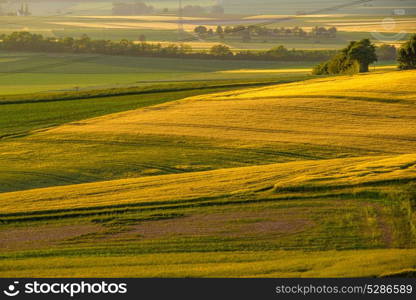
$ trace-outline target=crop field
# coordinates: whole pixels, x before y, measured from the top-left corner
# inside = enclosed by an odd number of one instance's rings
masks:
[[[340,49],[349,41],[367,37],[375,32],[381,34],[383,42],[402,42],[407,39],[408,34],[415,33],[416,23],[416,7],[413,1],[402,1],[394,3],[390,1],[379,1],[373,6],[356,7],[352,11],[347,9],[333,12],[329,14],[317,14],[311,9],[306,9],[311,6],[330,7],[343,1],[321,1],[321,3],[304,1],[304,11],[293,11],[292,6],[299,7],[300,3],[296,1],[293,5],[284,3],[288,10],[281,11],[282,4],[277,10],[275,0],[269,0],[255,5],[256,7],[245,6],[238,1],[229,1],[225,2],[226,15],[220,16],[207,14],[194,16],[185,16],[182,21],[178,20],[177,9],[171,9],[171,4],[177,5],[177,1],[170,1],[154,2],[155,7],[164,6],[172,10],[167,13],[156,12],[152,15],[136,16],[113,16],[110,11],[111,3],[105,2],[78,3],[72,7],[63,7],[60,13],[22,17],[10,16],[2,16],[0,20],[0,33],[10,34],[15,31],[26,31],[42,34],[49,37],[79,37],[85,34],[94,39],[117,40],[125,39],[137,41],[140,36],[145,36],[147,41],[154,42],[172,42],[189,41],[200,44],[195,49],[208,49],[212,43],[225,42],[235,49],[253,49],[260,50],[269,49],[277,45],[284,44],[287,48],[308,49]],[[251,41],[243,41],[241,36],[227,35],[224,40],[216,36],[197,36],[192,32],[197,26],[202,25],[215,30],[217,25],[228,26],[260,24],[264,23],[270,28],[293,28],[298,26],[309,32],[315,26],[329,27],[334,26],[339,30],[336,38],[319,39],[315,38],[284,39],[277,37],[253,37]],[[182,22],[184,31],[178,34],[178,22]],[[393,10],[399,10],[404,12],[393,16]],[[374,42],[381,37],[373,37]],[[207,48],[201,48],[204,43]],[[35,9],[38,4],[33,3]],[[266,7],[264,11],[260,6]]]
[[[396,71],[387,66],[363,75],[323,77],[316,78],[306,75],[307,66],[277,66],[223,61],[222,67],[208,60],[198,66],[186,60],[180,67],[169,66],[168,59],[161,69],[177,80],[181,71],[194,80],[201,73],[216,73],[211,82],[154,83],[130,89],[86,90],[8,96],[12,91],[5,89],[0,99],[0,114],[9,116],[0,123],[0,277],[9,277],[354,277],[411,276],[416,271],[416,215],[411,205],[416,177],[416,71]],[[50,75],[83,69],[105,74],[102,58],[92,57],[88,61],[75,62],[67,66],[51,66]],[[130,67],[131,59],[113,58],[114,73]],[[0,61],[18,69],[20,56],[4,55]],[[143,60],[135,58],[138,70],[152,67]],[[102,81],[84,82],[85,86],[108,84]],[[37,91],[64,89],[46,85]],[[264,72],[276,76],[253,79]]]

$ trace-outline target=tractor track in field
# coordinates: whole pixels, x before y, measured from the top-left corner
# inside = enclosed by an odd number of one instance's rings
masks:
[[[171,123],[157,122],[151,123],[143,122],[133,123],[138,126],[142,125],[147,126],[154,126],[171,127],[169,128],[178,127],[190,128],[213,129],[217,129],[227,131],[241,131],[261,133],[276,133],[297,134],[322,135],[331,135],[335,136],[356,137],[371,139],[381,138],[381,139],[402,141],[411,142],[416,142],[416,135],[413,137],[400,137],[392,135],[386,135],[374,134],[372,135],[352,133],[336,133],[326,132],[302,131],[283,129],[256,128],[248,127],[235,126],[199,124],[185,123]]]
[[[283,105],[280,107],[292,109],[295,111],[304,111],[318,113],[327,113],[331,115],[345,115],[350,116],[363,117],[367,118],[370,117],[379,118],[381,114],[376,114],[352,112],[351,111],[332,109],[326,109],[321,107],[317,108],[310,107],[304,106],[295,106]],[[394,115],[382,115],[383,118],[394,119],[399,119],[416,120],[416,113],[414,116]]]
[[[54,180],[72,184],[81,184],[86,182],[81,180],[76,179],[81,174],[74,174],[74,177],[59,175],[48,173],[32,171],[20,171],[4,170],[0,170],[0,173],[9,174],[19,174],[33,176],[43,177],[50,178]],[[100,178],[96,177],[95,180],[100,180]],[[81,175],[85,176],[85,173]]]
[[[35,138],[37,139],[25,140],[25,142],[32,143],[59,144],[66,143],[70,144],[101,145],[110,145],[132,147],[144,147],[152,146],[157,147],[164,146],[173,147],[177,147],[185,149],[191,149],[221,151],[235,151],[237,150],[246,153],[260,154],[264,155],[277,156],[275,155],[290,157],[300,158],[313,160],[326,159],[322,156],[317,156],[298,153],[294,152],[273,150],[245,148],[220,147],[208,145],[200,145],[198,144],[194,145],[165,142],[158,143],[145,141],[144,142],[118,141],[98,140],[76,139],[43,139]]]

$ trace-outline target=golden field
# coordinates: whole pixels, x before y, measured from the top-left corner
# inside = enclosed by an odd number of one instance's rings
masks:
[[[274,142],[299,143],[323,146],[330,145],[391,153],[414,153],[415,147],[416,110],[414,111],[416,87],[416,73],[413,71],[403,72],[381,73],[369,75],[359,75],[319,79],[270,87],[238,91],[192,98],[135,111],[130,111],[66,125],[50,130],[48,134],[70,133],[147,135],[151,134],[231,139],[235,139],[243,143],[257,143]]]
[[[363,75],[327,77],[277,85],[201,95],[68,123],[0,141],[2,189],[0,219],[0,276],[27,277],[208,277],[354,277],[411,276],[416,268],[415,214],[411,199],[416,177],[416,71],[378,71]]]
[[[362,157],[358,158],[295,162],[269,165],[230,169],[150,177],[55,187],[0,194],[0,200],[3,204],[2,213],[29,213],[47,210],[74,209],[132,204],[163,203],[173,199],[177,201],[209,197],[255,193],[264,190],[272,190],[277,191],[281,188],[307,187],[314,188],[324,187],[330,188],[357,186],[374,184],[389,180],[399,181],[416,179],[416,153],[398,156],[386,157]]]

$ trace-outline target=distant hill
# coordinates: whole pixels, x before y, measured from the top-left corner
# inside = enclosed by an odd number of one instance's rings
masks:
[[[304,0],[293,1],[287,0],[264,0],[260,2],[253,0],[223,0],[221,2],[225,9],[226,14],[246,14],[251,15],[266,14],[291,15],[311,12],[349,3],[356,3],[358,0],[320,0],[316,1]],[[71,9],[82,14],[94,14],[94,11],[99,14],[107,14],[111,15],[111,9],[112,3],[118,1],[108,0],[27,0],[31,7],[34,14],[53,14],[60,10]],[[404,9],[407,15],[416,15],[416,3],[412,0],[403,0],[399,1],[387,0],[374,0],[367,3],[346,6],[339,10],[325,11],[324,14],[369,14],[392,15],[396,9]],[[144,0],[143,2],[160,9],[167,7],[173,10],[177,9],[178,5],[177,0]],[[219,2],[212,0],[183,0],[183,5],[190,5],[211,6]],[[8,3],[7,6],[12,7],[17,7],[20,3],[16,1],[16,3]],[[135,2],[130,0],[119,1],[120,2]]]

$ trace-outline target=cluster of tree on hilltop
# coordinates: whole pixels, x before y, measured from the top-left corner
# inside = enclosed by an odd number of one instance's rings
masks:
[[[92,53],[114,55],[148,56],[159,57],[195,58],[206,59],[264,60],[277,61],[321,61],[329,58],[337,52],[334,50],[288,50],[283,46],[279,46],[266,51],[232,51],[228,46],[222,45],[216,45],[207,51],[195,51],[188,45],[181,45],[173,44],[165,46],[159,43],[150,43],[142,42],[138,43],[126,40],[117,41],[103,40],[94,40],[85,35],[80,38],[56,38],[44,37],[39,34],[34,34],[27,32],[15,32],[9,35],[0,35],[0,49],[6,50],[17,51],[53,52],[78,53]]]
[[[410,69],[416,69],[416,34],[415,34],[400,48],[398,52],[398,56],[399,68],[403,70]]]
[[[141,2],[130,3],[126,3],[116,2],[118,3],[113,3],[112,14],[115,15],[128,15],[130,16],[135,15],[146,15],[150,14],[154,12],[154,7]]]
[[[397,55],[397,59],[399,63],[399,69],[416,69],[416,35],[413,35],[397,52],[395,46],[382,46],[377,48],[369,39],[365,39],[358,41],[352,41],[347,47],[343,49],[329,60],[318,65],[313,70],[313,74],[319,75],[332,74],[349,74],[367,72],[369,71],[369,65],[383,58],[389,59],[392,57]],[[385,57],[378,57],[378,53],[383,55]]]
[[[216,35],[221,38],[224,38],[228,36],[241,36],[245,40],[249,41],[252,37],[271,38],[300,38],[305,39],[312,38],[316,38],[320,39],[324,38],[336,38],[337,34],[337,29],[334,27],[327,28],[318,26],[314,27],[309,31],[307,31],[302,28],[297,26],[292,28],[281,27],[279,28],[269,28],[263,25],[254,25],[246,26],[242,25],[221,27],[223,26],[217,26],[216,31],[203,25],[195,27],[194,32],[200,36],[203,37]]]

